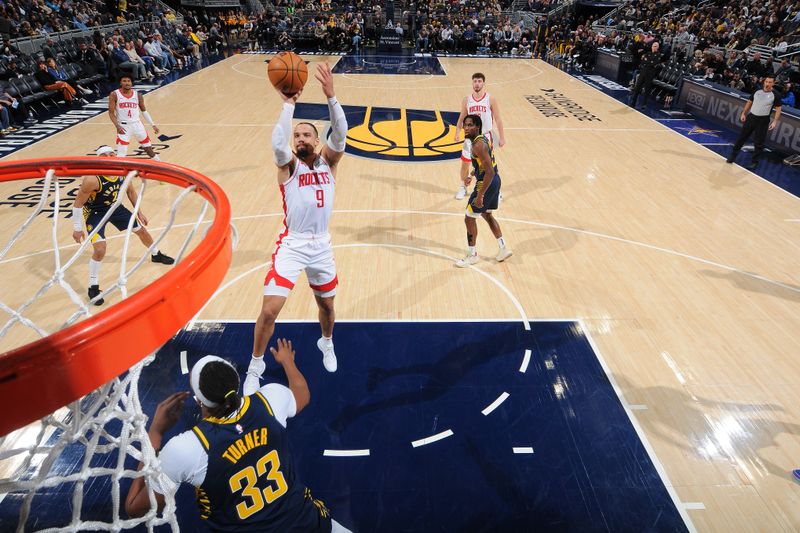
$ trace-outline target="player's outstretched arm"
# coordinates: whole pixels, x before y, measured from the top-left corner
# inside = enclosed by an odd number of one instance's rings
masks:
[[[270,347],[270,351],[278,364],[282,366],[287,377],[288,385],[293,394],[296,404],[296,410],[295,414],[299,414],[310,402],[310,391],[304,377],[295,364],[295,352],[290,341],[283,339],[278,339],[277,344],[278,348]]]
[[[322,155],[333,171],[341,159],[345,152],[348,126],[345,114],[341,105],[335,97],[333,77],[330,67],[327,63],[319,63],[316,69],[315,78],[319,81],[323,91],[328,100],[328,105],[331,124],[331,133],[326,144],[322,150]]]
[[[157,453],[161,448],[164,434],[177,422],[184,405],[185,400],[190,396],[190,392],[182,391],[171,395],[159,404],[153,417],[148,434],[151,444]],[[151,503],[144,478],[140,476],[133,479],[125,500],[125,509],[130,517],[142,517],[151,509]],[[164,496],[154,491],[158,512],[162,511],[165,504]],[[140,462],[138,469],[140,470],[144,464]]]
[[[278,93],[284,101],[279,118],[273,129],[272,136],[272,146],[275,164],[278,168],[278,180],[281,184],[286,182],[290,178],[294,165],[295,157],[289,146],[289,142],[292,131],[292,120],[296,102],[302,91],[290,96],[278,91]]]

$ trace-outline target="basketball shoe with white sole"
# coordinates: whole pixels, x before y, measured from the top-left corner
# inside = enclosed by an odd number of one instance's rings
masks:
[[[469,255],[469,254],[455,262],[455,266],[460,268],[464,268],[470,265],[476,264],[478,261],[478,254]]]
[[[322,337],[317,340],[317,345],[323,355],[323,367],[329,372],[336,372],[337,368],[337,360],[335,354],[333,341]]]
[[[510,249],[506,248],[501,248],[503,249],[500,249],[498,255],[497,253],[496,259],[499,263],[504,261],[513,255],[513,253]]]

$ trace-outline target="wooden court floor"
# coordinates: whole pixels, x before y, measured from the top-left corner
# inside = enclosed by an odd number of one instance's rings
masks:
[[[464,202],[454,200],[459,160],[402,162],[347,155],[339,167],[332,232],[341,284],[336,301],[338,318],[383,320],[565,318],[582,320],[591,334],[632,417],[637,421],[695,527],[701,531],[800,531],[800,486],[791,481],[791,469],[800,467],[800,269],[800,200],[568,75],[540,61],[441,58],[445,76],[336,75],[337,98],[346,106],[457,112],[474,70],[486,73],[488,91],[499,101],[508,143],[496,151],[504,199],[497,215],[514,256],[504,264],[495,263],[496,244],[485,224],[479,221],[478,249],[481,259],[474,269],[455,269],[451,263],[465,252]],[[283,215],[270,147],[270,133],[281,102],[266,80],[266,55],[237,55],[146,95],[147,106],[165,133],[181,136],[162,149],[161,159],[198,170],[218,182],[229,195],[240,240],[224,288],[198,318],[253,320],[259,308],[262,282]],[[49,246],[49,224],[36,224],[1,264],[0,293],[12,303],[21,278],[43,282],[52,270],[52,254],[37,253]],[[115,131],[103,114],[13,154],[12,159],[88,154],[100,144],[113,144]],[[175,188],[154,186],[143,204],[153,227],[164,225]],[[317,310],[305,283],[299,283],[280,316],[285,319],[314,319]],[[54,291],[31,317],[45,322],[67,300],[63,292]],[[0,205],[5,237],[30,211]],[[120,240],[111,240],[102,276],[108,284],[119,260]],[[299,102],[319,105],[326,102],[315,80],[310,80]],[[87,255],[67,278],[84,293]],[[150,264],[132,286],[141,286],[160,271]],[[66,220],[59,231],[59,243],[69,248],[71,224]],[[167,252],[174,250],[184,229],[180,229],[161,246]],[[177,221],[188,222],[198,207],[192,203]],[[19,189],[19,185],[1,185],[3,199]],[[28,338],[22,330],[9,342]]]

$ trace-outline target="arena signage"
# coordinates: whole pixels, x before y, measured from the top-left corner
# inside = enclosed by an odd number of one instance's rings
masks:
[[[684,109],[699,117],[708,119],[715,123],[737,130],[743,125],[739,119],[747,99],[746,95],[735,92],[728,88],[706,82],[701,82],[689,79],[684,79],[678,99],[679,109]],[[800,151],[800,112],[790,108],[783,108],[778,126],[768,133],[767,146],[782,152],[796,153]]]

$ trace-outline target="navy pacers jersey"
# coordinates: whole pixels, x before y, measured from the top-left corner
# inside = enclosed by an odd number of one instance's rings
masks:
[[[476,180],[476,185],[478,189],[482,189],[483,185],[483,180],[485,175],[486,169],[484,169],[481,162],[475,154],[474,148],[473,149],[472,154],[472,160],[471,160]],[[473,139],[472,141],[473,148],[477,142],[483,141],[486,144],[493,169],[495,175],[495,179],[499,179],[499,175],[492,146],[488,139],[484,134],[480,134]]]
[[[86,217],[90,213],[106,213],[117,199],[119,191],[125,179],[121,176],[115,176],[97,175],[100,184],[100,188],[91,194],[84,205],[84,214]]]
[[[196,489],[201,518],[208,520],[211,530],[231,532],[312,532],[327,533],[331,531],[331,520],[329,512],[322,502],[312,498],[309,490],[297,481],[285,429],[274,417],[269,402],[259,392],[244,398],[241,410],[233,417],[226,419],[206,418],[192,429],[208,454],[208,467],[204,482]]]

